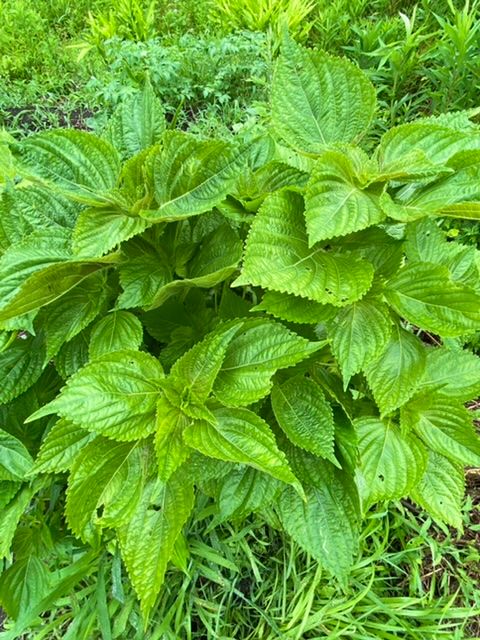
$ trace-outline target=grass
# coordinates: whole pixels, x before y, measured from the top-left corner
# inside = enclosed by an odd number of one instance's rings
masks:
[[[209,504],[205,503],[204,518],[190,525],[188,553],[180,546],[177,553],[178,568],[170,572],[149,627],[144,630],[135,600],[116,552],[103,559],[97,571],[77,589],[74,597],[63,598],[52,613],[43,617],[25,639],[102,640],[106,638],[132,640],[302,640],[326,638],[350,638],[357,640],[408,638],[412,640],[462,639],[480,637],[480,593],[477,586],[480,575],[480,480],[472,475],[469,501],[464,512],[465,532],[463,536],[434,524],[411,503],[398,503],[387,509],[378,509],[369,515],[361,538],[360,553],[347,585],[340,586],[294,543],[254,516],[236,526],[228,525],[212,528]]]

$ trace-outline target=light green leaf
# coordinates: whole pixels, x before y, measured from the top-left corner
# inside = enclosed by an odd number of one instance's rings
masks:
[[[336,306],[345,306],[361,298],[370,288],[373,277],[373,267],[369,262],[349,256],[337,255],[319,248],[309,248],[303,215],[303,201],[299,195],[291,192],[279,192],[268,197],[260,209],[252,225],[247,241],[243,266],[241,276],[234,282],[233,286],[249,284],[303,297],[324,304],[332,304]]]
[[[22,483],[21,481],[7,481],[9,480],[1,481],[0,479],[0,514],[16,495]]]
[[[251,164],[253,151],[250,145],[241,148],[219,140],[200,140],[192,135],[180,132],[166,132],[162,151],[157,155],[154,172],[155,186],[155,195],[158,205],[156,210],[142,211],[141,215],[151,222],[172,221],[207,212],[221,202],[233,188],[241,172],[247,170]]]
[[[131,518],[141,497],[145,472],[148,457],[146,448],[139,443],[120,443],[101,437],[97,437],[83,448],[74,461],[69,478],[65,511],[68,524],[76,536],[85,541],[93,541],[96,528],[119,526]]]
[[[174,383],[181,393],[183,401],[188,404],[190,395],[196,402],[204,403],[211,393],[216,379],[221,368],[229,345],[234,336],[241,330],[243,323],[234,321],[223,326],[211,333],[202,341],[196,344],[173,365],[170,372],[169,380]]]
[[[385,296],[389,304],[404,318],[425,330],[447,337],[453,337],[462,335],[480,328],[480,295],[464,285],[451,281],[448,269],[444,266],[425,263],[413,263],[406,266],[387,282],[385,290]]]
[[[221,521],[238,518],[242,518],[250,514],[270,505],[278,493],[282,486],[278,480],[249,466],[232,469],[222,481],[218,498],[218,508]]]
[[[343,583],[345,583],[353,563],[353,559],[358,547],[359,512],[358,505],[358,496],[352,478],[342,470],[336,468],[329,462],[305,454],[297,460],[305,478],[310,480],[305,487],[306,500],[302,500],[291,488],[287,488],[279,498],[278,509],[283,526],[298,544]]]
[[[32,467],[33,461],[28,451],[21,441],[6,431],[0,428],[0,480],[17,481],[22,480]]]
[[[436,520],[441,523],[445,523],[462,530],[462,514],[461,510],[465,489],[464,470],[461,464],[451,462],[449,459],[431,450],[428,455],[428,461],[426,470],[420,481],[410,492],[410,497]]]
[[[403,242],[379,227],[371,227],[369,228],[338,239],[338,244],[344,251],[348,251],[351,256],[365,259],[373,265],[376,275],[388,278],[397,272],[403,262],[404,258]]]
[[[47,351],[46,356],[46,362],[50,361],[58,352],[62,345],[70,340],[91,323],[103,309],[107,302],[108,296],[107,280],[104,271],[92,273],[68,292],[49,305],[47,309],[43,309],[37,318],[36,325],[44,327]]]
[[[24,139],[17,148],[19,168],[22,172],[51,181],[54,189],[88,203],[105,200],[105,195],[115,187],[120,170],[120,161],[117,151],[107,142],[90,133],[78,130],[59,129],[59,130],[42,132]]]
[[[193,507],[194,497],[192,486],[181,476],[175,475],[166,483],[152,479],[144,488],[142,497],[131,518],[117,529],[122,557],[126,566],[130,579],[141,602],[142,614],[147,618],[154,604],[163,582],[168,563],[173,553],[175,543]]]
[[[277,421],[292,443],[320,457],[325,458],[338,465],[334,453],[334,434],[335,430],[332,409],[319,385],[310,378],[296,376],[279,385],[275,385],[272,390],[271,399],[272,405]]]
[[[215,425],[198,421],[186,427],[183,434],[185,442],[193,448],[207,456],[230,462],[246,464],[263,472],[281,481],[292,485],[303,495],[301,486],[289,467],[285,456],[276,443],[275,438],[268,424],[261,418],[247,409],[229,408],[224,408],[213,411],[217,421]]]
[[[23,181],[14,187],[10,185],[0,196],[0,247],[3,252],[11,245],[17,246],[32,232],[43,232],[49,229],[53,235],[58,228],[69,229],[73,226],[78,213],[79,205],[70,201],[60,194],[36,184],[27,184]]]
[[[144,89],[126,97],[115,110],[108,124],[105,136],[124,158],[128,158],[153,145],[159,140],[165,128],[165,120],[163,108],[160,101],[155,95],[150,84],[147,84]]]
[[[376,182],[382,182],[395,181],[404,182],[417,181],[427,178],[434,178],[453,173],[453,169],[444,165],[432,162],[424,151],[419,149],[414,149],[395,159],[393,158],[385,164],[383,164],[377,175],[372,176],[372,180]]]
[[[156,417],[155,449],[158,465],[158,475],[160,479],[166,482],[183,462],[187,459],[191,452],[190,448],[186,445],[183,439],[183,432],[186,426],[193,421],[177,407],[171,404],[169,400],[162,396],[158,401]]]
[[[360,466],[358,471],[357,482],[362,499],[364,511],[373,504],[380,501],[398,499],[408,494],[421,478],[425,470],[427,462],[427,452],[418,438],[411,434],[406,435],[402,433],[398,427],[374,417],[366,417],[355,420],[355,426],[358,436],[358,443],[360,459]]]
[[[80,284],[91,275],[106,266],[98,263],[68,263],[53,265],[31,275],[13,299],[4,307],[0,311],[0,323],[39,309],[54,302]]]
[[[292,332],[279,323],[263,319],[245,320],[241,331],[230,341],[222,366],[214,384],[214,394],[222,403],[232,406],[246,406],[260,399],[268,394],[271,388],[271,377],[279,369],[287,368],[296,364],[318,350],[322,343],[312,343]]]
[[[380,167],[382,172],[389,172],[392,166],[410,156],[411,152],[423,152],[432,164],[442,164],[448,161],[452,156],[460,151],[471,149],[480,149],[480,134],[471,132],[465,133],[437,124],[421,122],[413,122],[392,128],[384,135],[376,152]]]
[[[421,395],[413,400],[402,410],[402,422],[415,431],[430,449],[445,456],[453,461],[463,465],[480,466],[480,440],[475,431],[470,413],[461,403],[438,394],[431,393],[427,396]]]
[[[16,297],[24,284],[31,275],[48,267],[68,260],[71,256],[69,248],[69,240],[67,232],[61,228],[54,231],[36,231],[17,244],[11,246],[2,256],[0,260],[0,307],[4,308],[10,301]]]
[[[339,151],[325,151],[318,159],[306,188],[305,195],[305,213],[307,233],[310,247],[318,242],[335,237],[347,235],[379,223],[386,217],[379,203],[380,190],[376,187],[364,188],[360,184],[356,169],[351,158]]]
[[[420,382],[419,390],[437,391],[444,396],[463,401],[468,401],[480,394],[480,358],[469,351],[459,349],[452,350],[442,347],[428,350],[425,372]]]
[[[281,162],[274,161],[263,166],[258,170],[242,177],[237,185],[237,190],[234,196],[250,211],[255,211],[263,200],[267,194],[277,191],[287,186],[300,187],[304,187],[308,179],[308,174],[295,168]]]
[[[290,41],[284,45],[275,70],[272,89],[272,125],[276,134],[297,150],[308,153],[320,153],[327,144],[356,141],[366,132],[372,121],[376,105],[375,91],[368,79],[356,66],[344,59],[331,57],[324,53],[310,51]]]
[[[389,341],[381,355],[370,363],[365,372],[371,390],[382,415],[390,413],[409,400],[418,388],[425,368],[426,350],[418,338],[400,327],[395,327]]]
[[[477,164],[458,168],[453,174],[429,183],[422,188],[404,190],[404,193],[400,192],[400,199],[396,201],[390,200],[386,194],[382,196],[382,204],[387,214],[398,220],[406,222],[427,216],[448,214],[454,217],[460,216],[463,210],[465,217],[473,217],[467,211],[478,209],[478,202],[471,202],[480,199],[480,189],[478,185],[480,177],[480,167],[477,160]],[[479,216],[474,213],[473,219]]]
[[[370,362],[380,356],[386,346],[392,332],[392,324],[388,309],[383,303],[374,299],[365,298],[340,310],[336,316],[329,325],[329,332],[333,354],[339,363],[342,371],[345,385],[351,377],[368,366]]]
[[[111,437],[121,441],[127,441],[145,437],[155,430],[155,416],[156,404],[161,391],[161,381],[164,376],[162,368],[157,359],[148,354],[131,350],[125,350],[103,355],[81,369],[69,379],[59,396],[29,417],[29,422],[45,415],[55,413],[87,430]]]
[[[252,308],[252,311],[265,311],[277,318],[290,322],[297,323],[316,324],[325,322],[333,318],[337,312],[337,308],[332,305],[324,305],[317,302],[296,296],[284,294],[276,291],[267,291],[263,296],[262,300],[259,304]]]
[[[151,224],[139,216],[128,215],[121,209],[114,206],[102,208],[89,208],[84,210],[79,214],[73,234],[73,253],[80,257],[101,257],[125,241],[145,231]]]
[[[29,388],[38,380],[45,366],[45,346],[41,335],[36,337],[18,338],[7,348],[0,352],[0,377],[1,381],[0,394],[0,404],[5,404],[17,397]]]
[[[87,431],[61,418],[57,423],[54,424],[43,441],[33,467],[32,471],[35,473],[58,473],[68,471],[76,457],[83,447],[95,438],[95,434]]]
[[[107,353],[128,349],[132,350],[139,349],[143,339],[143,328],[139,319],[131,313],[126,311],[113,311],[97,322],[94,326],[90,337],[89,352],[91,360]]]

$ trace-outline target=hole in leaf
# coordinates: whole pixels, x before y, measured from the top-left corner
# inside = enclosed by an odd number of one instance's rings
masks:
[[[378,477],[378,479],[382,482],[386,481],[385,480],[385,478],[383,474],[379,474]]]
[[[104,505],[101,505],[97,507],[96,512],[97,518],[100,519],[103,517],[104,511]]]

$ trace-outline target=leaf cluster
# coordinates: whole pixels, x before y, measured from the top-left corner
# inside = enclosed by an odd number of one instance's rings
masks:
[[[362,516],[376,503],[409,496],[439,521],[462,527],[463,466],[480,464],[480,444],[465,403],[480,392],[480,359],[463,349],[465,335],[480,328],[480,287],[478,251],[447,240],[437,221],[445,217],[478,219],[480,208],[480,132],[463,113],[422,120],[390,129],[370,156],[360,145],[375,116],[376,100],[373,86],[354,64],[286,42],[275,70],[271,101],[271,128],[259,137],[225,142],[165,129],[162,107],[149,87],[120,104],[103,136],[62,129],[0,144],[2,178],[0,243],[1,409],[3,417],[0,443],[1,555],[16,558],[0,578],[0,595],[7,612],[21,621],[29,595],[23,587],[33,584],[41,596],[52,583],[37,545],[23,545],[16,529],[31,501],[42,501],[49,486],[58,487],[53,510],[83,546],[85,563],[102,548],[119,550],[146,618],[152,612],[170,560],[183,548],[183,531],[202,495],[217,523],[241,519],[253,512],[284,531],[340,581],[345,583],[357,551]]]

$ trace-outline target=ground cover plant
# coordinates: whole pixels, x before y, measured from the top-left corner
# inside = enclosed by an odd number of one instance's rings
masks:
[[[374,504],[408,496],[437,520],[461,529],[465,465],[479,466],[480,444],[465,403],[479,394],[480,359],[463,348],[469,334],[480,328],[478,250],[449,240],[438,224],[439,218],[479,218],[480,131],[464,112],[399,126],[385,133],[374,151],[368,133],[375,114],[375,89],[355,65],[319,52],[313,53],[287,40],[276,67],[271,94],[271,127],[262,134],[227,142],[166,129],[162,108],[149,86],[120,105],[102,136],[71,130],[44,132],[17,141],[4,135],[0,154],[3,179],[0,274],[2,339],[2,482],[1,551],[8,563],[0,578],[0,602],[16,623],[3,637],[15,638],[106,557],[124,564],[146,623],[154,610],[169,561],[185,566],[185,524],[210,514],[216,526],[257,513],[263,522],[286,533],[344,586],[358,554],[362,520]],[[101,579],[97,591],[104,621],[108,617]]]

